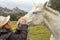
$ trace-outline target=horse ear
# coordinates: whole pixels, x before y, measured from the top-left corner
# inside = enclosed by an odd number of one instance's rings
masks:
[[[47,0],[44,5],[44,8],[47,4]]]

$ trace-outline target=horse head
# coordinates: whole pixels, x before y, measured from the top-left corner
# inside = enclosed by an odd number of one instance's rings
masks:
[[[26,23],[29,24],[38,25],[42,23],[43,21],[43,11],[46,4],[46,2],[43,6],[43,4],[38,4],[33,7],[25,16],[22,16],[26,19]]]

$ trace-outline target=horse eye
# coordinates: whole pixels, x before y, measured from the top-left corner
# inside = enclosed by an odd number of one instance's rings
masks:
[[[33,12],[33,14],[37,14],[37,12]]]

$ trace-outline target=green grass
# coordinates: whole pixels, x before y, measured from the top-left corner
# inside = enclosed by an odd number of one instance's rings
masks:
[[[11,21],[12,25],[12,31],[16,31],[15,30],[17,26],[16,21]]]
[[[50,33],[46,27],[40,26],[33,26],[35,27],[32,26],[30,27],[29,27],[28,40],[30,39],[31,40],[49,40],[50,36]],[[16,21],[13,21],[11,22],[13,27],[12,28],[13,31],[15,31],[16,27]]]

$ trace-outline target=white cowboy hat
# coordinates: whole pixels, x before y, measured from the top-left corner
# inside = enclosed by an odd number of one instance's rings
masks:
[[[10,19],[10,15],[6,16],[8,17],[0,16],[0,27],[1,27],[7,23]]]

